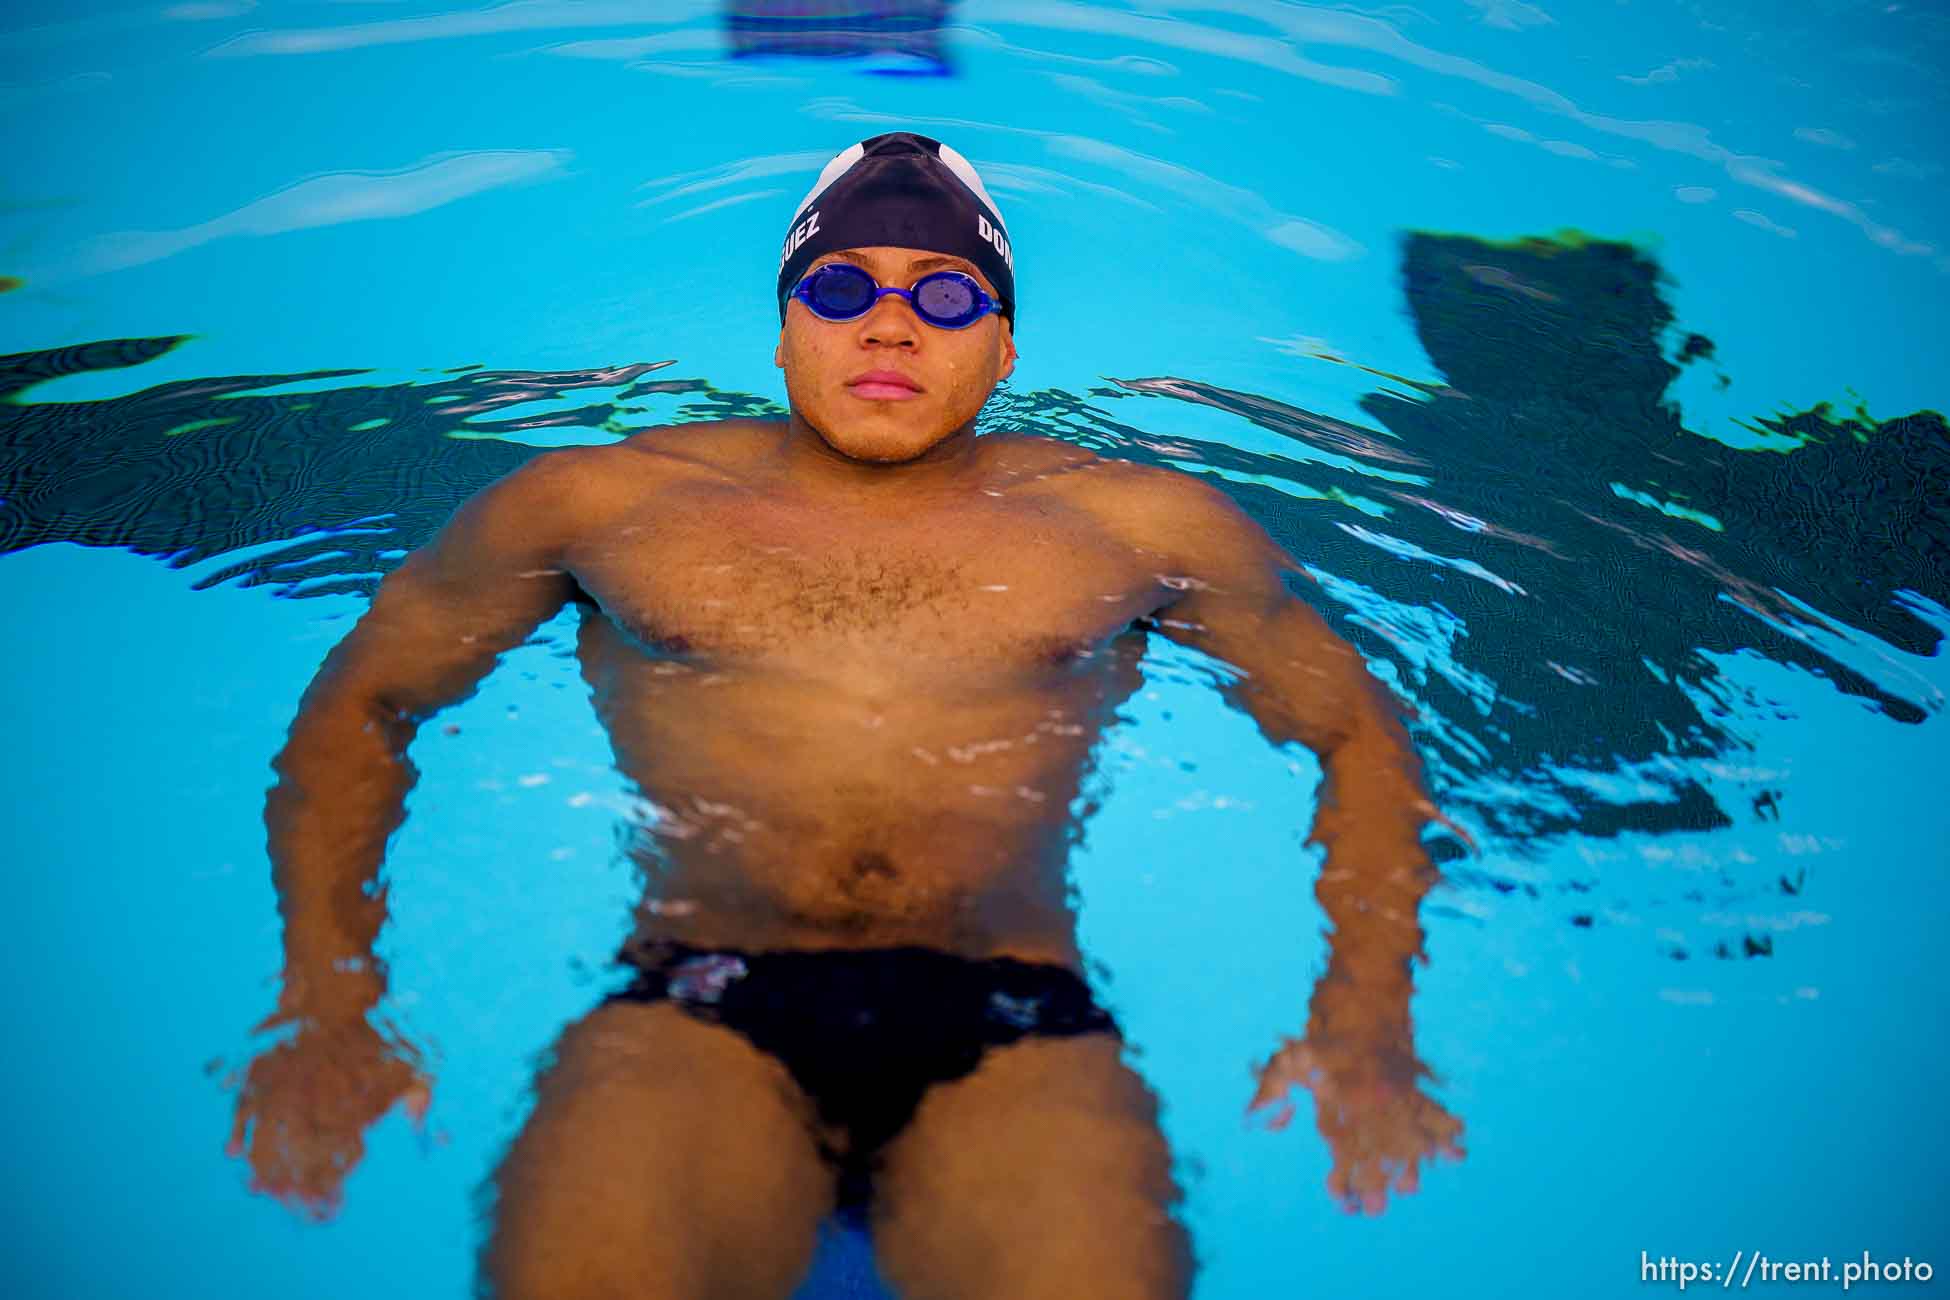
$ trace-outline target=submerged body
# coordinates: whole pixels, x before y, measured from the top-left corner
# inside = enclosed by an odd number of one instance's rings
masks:
[[[1335,1194],[1373,1210],[1460,1128],[1420,1091],[1408,1016],[1419,902],[1434,876],[1418,834],[1432,814],[1406,734],[1358,656],[1282,583],[1293,562],[1226,497],[1187,475],[1102,458],[1060,441],[973,433],[974,416],[1014,363],[1012,262],[998,220],[963,159],[948,177],[923,137],[881,136],[835,159],[801,209],[781,262],[781,341],[791,419],[690,425],[543,455],[477,496],[394,574],[307,691],[266,808],[287,953],[277,1022],[297,1031],[252,1064],[235,1125],[263,1187],[328,1210],[371,1122],[401,1099],[423,1108],[429,1085],[407,1045],[384,1038],[368,1017],[387,989],[373,946],[387,914],[379,870],[414,777],[405,752],[417,729],[568,603],[583,607],[577,653],[620,767],[656,810],[633,847],[646,885],[625,957],[635,978],[562,1035],[495,1183],[499,1198],[483,1269],[502,1297],[785,1296],[806,1269],[818,1225],[851,1182],[866,1180],[880,1269],[903,1297],[1183,1297],[1192,1272],[1157,1107],[1083,980],[1065,873],[1090,752],[1136,685],[1145,635],[1154,631],[1208,653],[1235,673],[1224,689],[1273,742],[1309,745],[1326,774],[1312,835],[1328,852],[1317,890],[1334,936],[1306,1029],[1260,1068],[1256,1105],[1309,1086],[1336,1154]],[[945,211],[987,233],[930,247],[848,246],[886,210],[891,229],[933,204],[931,185],[954,187]],[[904,176],[921,187],[920,210],[870,184]],[[860,208],[810,207],[863,175]]]
[[[917,1294],[1024,1295],[1124,1273],[1135,1295],[1181,1295],[1190,1271],[1154,1103],[1084,988],[1064,872],[1089,752],[1136,684],[1145,626],[1234,565],[1274,587],[1271,552],[1236,554],[1211,533],[1250,529],[1226,501],[1191,480],[1038,438],[965,436],[936,457],[866,474],[811,451],[789,424],[748,422],[658,429],[612,447],[552,452],[485,492],[393,577],[313,686],[272,798],[273,858],[301,864],[347,853],[346,827],[379,820],[350,809],[313,821],[331,781],[393,806],[410,777],[399,757],[413,729],[565,603],[583,606],[577,653],[622,771],[658,811],[635,848],[647,883],[631,942],[657,995],[609,1001],[563,1037],[533,1120],[509,1154],[487,1269],[504,1295],[580,1295],[560,1270],[563,1249],[615,1279],[695,1253],[698,1216],[747,1229],[737,1253],[711,1257],[711,1277],[750,1276],[757,1295],[788,1287],[848,1176],[870,1176],[881,1267]],[[891,1113],[863,1114],[861,1097],[817,1095],[813,1082],[836,1074],[816,1059],[759,1049],[791,1026],[712,1018],[664,993],[660,954],[724,954],[705,970],[764,965],[762,953],[838,950],[899,964],[878,1005],[833,1008],[835,1023],[885,1021],[911,1040],[967,978],[905,953],[1017,962],[995,992],[1054,990],[1070,1007],[1060,1025],[1031,1008],[1027,1034],[973,1021],[952,1027],[974,1050],[944,1067],[917,1044],[916,1088],[880,1088],[907,1068],[887,1034],[835,1038],[833,1055],[881,1054],[852,1078]],[[372,977],[324,954],[369,953],[380,905],[344,873],[284,879],[292,996],[313,1006],[375,999]],[[1066,1224],[1056,1255],[1022,1255],[995,1281],[1002,1240],[1054,1220]],[[694,1226],[650,1240],[626,1225],[649,1218]]]

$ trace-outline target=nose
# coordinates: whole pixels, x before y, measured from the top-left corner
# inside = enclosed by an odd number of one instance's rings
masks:
[[[920,322],[907,302],[896,294],[886,294],[877,301],[874,306],[861,320],[860,326],[863,346],[873,346],[913,348],[918,345]]]

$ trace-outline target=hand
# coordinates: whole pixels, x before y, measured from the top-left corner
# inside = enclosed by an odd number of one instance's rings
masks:
[[[340,1205],[342,1182],[364,1155],[363,1132],[401,1100],[416,1123],[422,1123],[431,1099],[431,1080],[417,1068],[417,1055],[405,1044],[386,1040],[361,1014],[342,1020],[299,1019],[297,1034],[256,1057],[247,1068],[237,1100],[234,1125],[226,1153],[247,1158],[253,1171],[252,1190],[266,1192],[315,1219],[328,1219]],[[281,1023],[276,1015],[259,1030]]]
[[[1318,1129],[1329,1144],[1334,1163],[1327,1182],[1330,1193],[1348,1212],[1381,1213],[1389,1190],[1405,1195],[1418,1189],[1420,1165],[1439,1156],[1461,1160],[1461,1122],[1421,1091],[1418,1080],[1426,1072],[1411,1054],[1388,1048],[1373,1050],[1290,1040],[1259,1070],[1259,1087],[1248,1111],[1278,1106],[1268,1126],[1280,1130],[1291,1120],[1294,1108],[1287,1094],[1297,1084],[1314,1094]]]

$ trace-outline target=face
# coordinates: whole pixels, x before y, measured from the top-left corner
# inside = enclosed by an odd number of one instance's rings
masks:
[[[796,299],[790,299],[774,362],[784,370],[791,407],[831,448],[855,460],[896,464],[918,458],[971,422],[997,383],[1012,372],[1016,356],[1008,324],[995,312],[962,330],[940,329],[920,321],[904,299],[888,295],[862,317],[846,322],[823,321]],[[995,288],[973,265],[958,257],[896,247],[867,247],[822,256],[807,271],[832,262],[847,262],[865,269],[881,286],[908,288],[925,274],[950,269],[970,275],[993,297]]]

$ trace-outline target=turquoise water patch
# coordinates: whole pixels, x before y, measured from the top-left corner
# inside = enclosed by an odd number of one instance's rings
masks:
[[[279,922],[262,816],[271,763],[312,674],[387,578],[472,495],[553,447],[604,444],[654,428],[785,415],[773,278],[789,211],[833,151],[884,129],[941,135],[989,179],[1018,257],[1020,366],[978,422],[1204,478],[1299,562],[1285,580],[1403,708],[1438,805],[1471,840],[1430,832],[1442,879],[1423,904],[1412,1045],[1468,1148],[1376,1217],[1344,1217],[1324,1188],[1333,1156],[1307,1096],[1283,1130],[1245,1116],[1257,1066],[1300,1033],[1330,948],[1309,832],[1322,772],[1312,754],[1274,745],[1229,701],[1238,672],[1153,637],[1137,691],[1095,749],[1069,865],[1087,972],[1162,1106],[1207,1300],[1302,1293],[1644,1295],[1641,1258],[1950,1258],[1935,1202],[1945,1144],[1923,1115],[1950,1078],[1931,924],[1942,902],[1950,448],[1938,355],[1944,340],[1946,27],[1928,6],[1839,5],[1788,15],[1695,5],[1470,4],[1373,10],[1267,1],[896,5],[877,29],[796,6],[543,2],[419,9],[323,4],[16,7],[0,25],[0,97],[12,163],[0,213],[0,577],[11,611],[8,769],[25,973],[6,1026],[38,1067],[13,1072],[6,1099],[30,1124],[17,1151],[9,1295],[469,1295],[491,1172],[526,1117],[549,1044],[603,996],[640,887],[627,848],[657,817],[622,776],[574,662],[574,620],[549,622],[417,740],[419,780],[389,854],[388,1011],[434,1065],[428,1126],[380,1120],[330,1223],[303,1223],[223,1155],[237,1078],[277,993]],[[885,1294],[862,1233],[831,1223],[805,1297]]]

